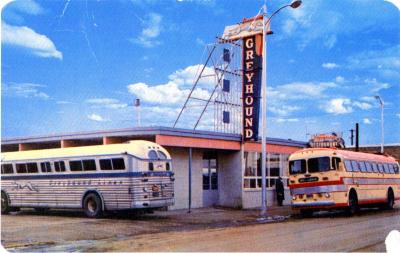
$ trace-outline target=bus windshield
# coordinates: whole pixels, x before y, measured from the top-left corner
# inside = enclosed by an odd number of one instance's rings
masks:
[[[292,174],[301,174],[306,172],[306,160],[302,159],[303,160],[294,160],[289,162],[289,173]]]
[[[311,173],[318,172],[322,172],[329,171],[330,169],[330,158],[328,157],[319,157],[317,158],[312,158],[308,160],[308,172]]]

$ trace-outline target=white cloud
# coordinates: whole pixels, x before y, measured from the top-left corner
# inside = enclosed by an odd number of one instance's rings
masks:
[[[32,15],[39,15],[44,13],[44,9],[37,3],[33,0],[16,0],[9,4],[8,8],[11,8],[19,12],[20,12]]]
[[[341,76],[337,76],[335,79],[336,82],[339,83],[344,83],[345,82],[345,78]]]
[[[368,103],[364,102],[355,101],[354,103],[353,101],[353,106],[357,107],[363,110],[368,110],[372,108],[372,105]]]
[[[397,113],[396,115],[400,120],[400,113]]]
[[[44,87],[45,87],[45,85],[30,83],[17,83],[7,84],[3,83],[2,86],[2,93],[7,96],[15,97],[32,98],[49,99],[50,97],[49,95],[42,91],[39,90]]]
[[[154,13],[150,13],[143,21],[142,19],[142,24],[143,28],[141,34],[136,38],[131,40],[131,41],[144,47],[150,48],[160,44],[160,43],[157,39],[161,32],[161,25],[162,17],[160,14]]]
[[[49,38],[44,35],[39,34],[30,28],[23,26],[15,26],[9,25],[2,21],[2,43],[16,46],[28,49],[35,55],[42,57],[53,57],[58,59],[62,59],[62,53],[56,49],[55,45]]]
[[[100,108],[119,109],[124,108],[128,106],[126,103],[121,103],[119,100],[110,98],[92,98],[94,99],[89,99],[85,100],[86,103],[91,104],[93,108]]]
[[[195,65],[176,71],[168,76],[169,80],[166,84],[151,85],[141,82],[131,84],[127,86],[129,92],[133,94],[145,102],[160,104],[177,104],[182,103],[186,99],[195,80],[197,72],[204,65]],[[192,96],[204,99],[208,99],[211,93],[205,88],[211,88],[214,80],[208,77],[200,79],[199,85],[203,85],[203,88],[196,88]],[[206,67],[204,74],[213,73],[213,69]]]
[[[372,121],[370,119],[366,118],[364,118],[363,121],[364,124],[372,124]]]
[[[268,107],[268,110],[282,117],[290,115],[293,112],[300,110],[301,108],[298,106],[285,105],[277,106],[272,105]]]
[[[93,114],[88,115],[87,118],[93,121],[99,122],[103,122],[108,121],[110,120],[105,119],[101,116],[97,114],[91,113]]]
[[[59,100],[61,101],[56,101],[56,104],[64,105],[68,104],[72,104],[73,103],[69,101]]]
[[[347,98],[336,98],[328,101],[323,107],[326,112],[334,114],[344,114],[351,113],[353,110],[351,106],[351,100]]]
[[[372,93],[376,93],[383,89],[387,89],[391,87],[390,84],[386,83],[383,83],[379,82],[374,78],[372,79],[367,79],[363,81],[368,85],[368,87]]]
[[[276,122],[280,123],[291,122],[299,122],[299,119],[297,118],[278,118],[277,117]]]
[[[322,66],[323,68],[330,69],[338,68],[339,66],[338,64],[334,63],[323,63]]]
[[[311,99],[320,98],[326,95],[324,93],[327,89],[332,88],[338,86],[334,83],[330,82],[303,82],[305,83],[299,82],[295,82],[286,84],[275,87],[268,86],[268,92],[267,96],[269,96],[268,99],[272,99],[273,101],[278,100],[303,99]]]

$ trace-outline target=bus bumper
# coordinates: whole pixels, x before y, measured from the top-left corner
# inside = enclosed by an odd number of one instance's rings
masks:
[[[333,206],[334,206],[337,204],[333,201],[314,201],[312,202],[302,202],[292,203],[292,207],[295,208],[313,207]]]
[[[132,208],[156,208],[170,206],[174,204],[174,200],[172,199],[167,199],[165,200],[159,200],[141,201],[136,201],[132,202]]]

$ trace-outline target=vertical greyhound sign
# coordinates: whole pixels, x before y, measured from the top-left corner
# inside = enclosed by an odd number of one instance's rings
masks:
[[[260,98],[261,86],[262,64],[262,46],[263,42],[262,33],[262,16],[252,18],[244,19],[242,23],[234,26],[228,26],[225,30],[222,38],[226,40],[235,40],[242,39],[243,44],[242,59],[242,77],[243,81],[242,90],[243,112],[243,130],[242,135],[244,141],[257,141],[258,137],[259,124]]]

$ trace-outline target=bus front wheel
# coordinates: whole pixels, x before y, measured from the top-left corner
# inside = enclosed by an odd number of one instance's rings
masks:
[[[390,210],[393,209],[394,203],[394,194],[392,190],[393,189],[389,189],[388,191],[387,198],[386,209]]]
[[[90,218],[97,218],[102,216],[102,203],[100,198],[97,194],[93,193],[90,193],[86,195],[84,199],[83,204],[84,211],[86,216]]]
[[[351,216],[357,213],[359,208],[358,205],[358,199],[357,195],[355,191],[351,191],[349,195],[349,197],[347,213]]]
[[[8,197],[6,193],[2,191],[1,194],[1,214],[8,214],[10,211],[10,209]]]
[[[309,218],[312,217],[314,211],[310,209],[301,209],[300,212],[301,216],[305,218]]]

